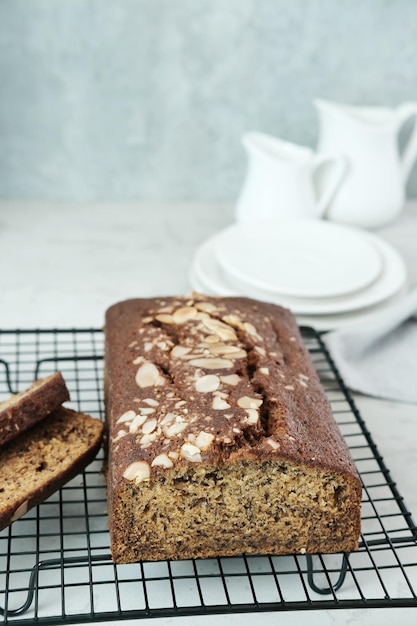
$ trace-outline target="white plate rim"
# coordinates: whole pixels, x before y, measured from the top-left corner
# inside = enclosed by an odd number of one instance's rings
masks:
[[[342,314],[377,305],[397,293],[406,284],[407,274],[405,263],[398,251],[388,243],[376,235],[367,232],[362,235],[373,241],[374,245],[378,246],[383,259],[384,267],[379,278],[366,289],[346,297],[341,297],[330,299],[321,299],[312,302],[308,299],[298,299],[266,293],[261,290],[249,289],[244,292],[239,292],[228,283],[216,261],[214,250],[218,234],[207,239],[199,246],[194,255],[192,264],[193,272],[199,283],[203,285],[213,293],[228,296],[245,295],[289,307],[296,315],[327,315]],[[207,272],[207,259],[211,265]]]
[[[394,303],[408,291],[405,285],[394,294],[381,303],[352,312],[332,315],[313,315],[313,316],[294,314],[300,326],[304,326],[311,327],[318,331],[329,331],[347,327],[347,326],[356,325],[369,321],[375,313],[378,313]],[[193,289],[201,293],[207,293],[207,288],[199,280],[192,269],[189,276],[190,283]],[[225,296],[238,295],[229,293],[223,294],[217,293],[216,296]]]
[[[274,296],[281,296],[299,298],[312,298],[317,299],[348,296],[354,292],[363,290],[378,279],[382,269],[382,260],[378,249],[370,240],[363,236],[363,231],[357,228],[336,223],[319,220],[263,220],[253,223],[243,222],[233,223],[218,233],[218,237],[214,252],[218,264],[222,269],[230,285],[236,285],[237,290],[255,288]],[[361,264],[356,266],[358,271],[347,280],[346,271],[343,276],[338,276],[336,267],[332,286],[317,288],[297,285],[297,277],[293,275],[294,285],[289,286],[286,279],[273,285],[269,279],[260,279],[255,273],[250,273],[254,266],[252,257],[249,267],[242,271],[230,256],[230,245],[236,245],[236,237],[250,237],[252,233],[260,231],[264,237],[275,230],[281,234],[283,229],[286,237],[304,238],[304,249],[315,242],[315,238],[310,231],[318,228],[318,234],[329,238],[333,242],[335,238],[350,238],[352,256],[356,256],[362,252],[363,259]],[[290,276],[291,269],[290,265],[285,264],[285,274]],[[243,255],[244,263],[248,255]]]

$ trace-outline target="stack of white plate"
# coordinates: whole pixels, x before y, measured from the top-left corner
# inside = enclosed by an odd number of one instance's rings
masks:
[[[300,323],[312,326],[320,330],[329,330],[364,320],[391,303],[406,291],[407,272],[403,259],[395,249],[376,235],[356,228],[319,220],[266,220],[258,222],[245,222],[233,224],[204,242],[195,253],[190,276],[192,286],[195,290],[214,295],[242,295],[282,305],[292,310]]]

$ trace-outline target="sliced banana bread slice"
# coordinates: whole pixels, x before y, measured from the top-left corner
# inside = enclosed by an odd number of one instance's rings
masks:
[[[68,389],[61,373],[57,372],[45,377],[34,381],[28,389],[13,395],[6,400],[0,403],[0,446],[8,442],[56,409],[70,398]]]
[[[0,449],[0,530],[25,514],[29,509],[47,499],[50,495],[83,470],[95,457],[100,447],[103,433],[103,425],[101,421],[88,415],[64,407],[60,407],[40,422]]]

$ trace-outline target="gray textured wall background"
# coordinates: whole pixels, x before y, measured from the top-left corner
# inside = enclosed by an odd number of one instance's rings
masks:
[[[244,130],[255,129],[314,146],[317,135],[316,116],[310,101],[317,96],[353,103],[395,105],[405,100],[417,100],[417,1],[409,0],[0,0],[0,197],[57,200],[234,200],[243,180],[247,160],[239,141]],[[408,187],[408,195],[417,195],[417,168]]]

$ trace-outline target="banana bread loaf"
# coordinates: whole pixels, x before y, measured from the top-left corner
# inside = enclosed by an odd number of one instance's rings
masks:
[[[60,371],[33,382],[28,389],[13,395],[6,400],[0,403],[0,446],[9,441],[56,409],[69,399],[69,393],[64,380]]]
[[[54,492],[79,473],[94,459],[101,445],[103,430],[103,425],[101,421],[90,416],[64,407],[60,407],[44,419],[0,449],[0,530],[4,528],[22,516],[34,506],[45,500]]]
[[[106,414],[109,436],[107,471],[111,549],[115,563],[151,560],[209,557],[244,553],[273,554],[351,551],[357,549],[360,530],[361,483],[292,314],[287,309],[245,298],[217,298],[194,294],[188,298],[131,299],[114,305],[106,312],[105,385]]]

